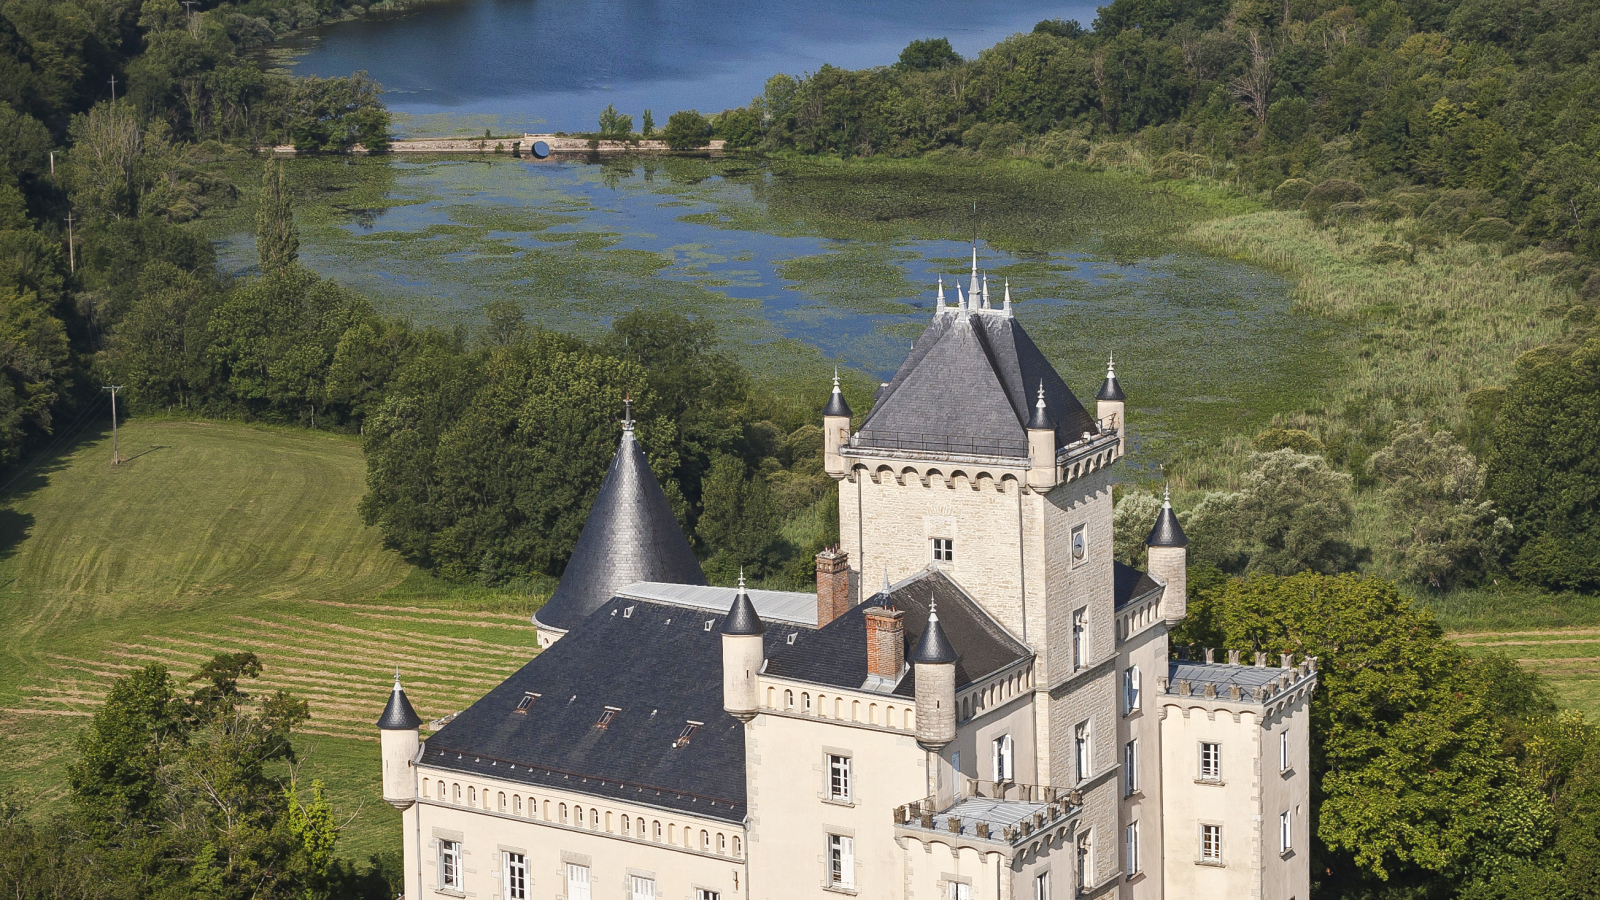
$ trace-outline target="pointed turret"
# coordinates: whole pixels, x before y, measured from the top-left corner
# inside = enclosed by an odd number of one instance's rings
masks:
[[[568,564],[552,597],[532,618],[545,644],[556,639],[603,605],[627,584],[643,581],[705,585],[705,576],[634,433],[630,409],[616,455],[591,508]]]
[[[1056,424],[1047,407],[1044,384],[1041,379],[1033,413],[1026,426],[1030,461],[1028,476],[1028,485],[1037,490],[1046,491],[1056,486],[1059,480],[1057,462]]]
[[[939,277],[936,304],[936,312],[941,314],[947,311],[947,306],[943,283],[942,282],[942,276]]]
[[[741,569],[737,593],[720,629],[722,647],[724,707],[729,714],[745,722],[750,721],[758,712],[758,690],[757,677],[764,662],[764,626],[745,587],[745,580]]]
[[[419,730],[422,721],[411,705],[402,687],[398,668],[387,704],[376,724],[380,731],[380,742],[383,771],[383,797],[386,802],[402,810],[411,807],[415,801],[415,781],[411,768],[420,746]]]
[[[985,272],[982,279],[982,308],[986,310],[991,308],[990,296],[987,281],[987,275]]]
[[[912,653],[909,661],[914,667],[917,741],[925,749],[936,753],[953,740],[956,732],[955,699],[955,665],[957,655],[944,633],[937,616],[936,603],[930,601],[929,617],[924,633]]]
[[[1114,353],[1109,356],[1106,378],[1096,396],[1097,404],[1097,417],[1104,427],[1117,430],[1120,436],[1118,456],[1125,452],[1126,444],[1125,421],[1125,397],[1115,374]]]
[[[1169,488],[1164,491],[1162,508],[1147,538],[1149,574],[1165,586],[1160,606],[1161,615],[1170,623],[1176,623],[1186,616],[1187,539],[1172,507]]]
[[[832,392],[830,399],[823,412],[825,471],[836,478],[842,478],[847,472],[840,450],[848,443],[851,425],[852,411],[842,395],[837,367],[834,372]]]
[[[970,286],[968,290],[969,302],[972,309],[977,309],[981,298],[981,290],[976,247],[975,242],[972,249],[972,262]]]
[[[1004,287],[1003,311],[1006,316],[1011,318],[1014,314],[1009,288],[1009,281],[1007,280]]]

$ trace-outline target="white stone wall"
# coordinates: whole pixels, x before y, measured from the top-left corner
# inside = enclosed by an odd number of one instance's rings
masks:
[[[1166,833],[1164,875],[1166,895],[1173,898],[1214,897],[1235,900],[1262,900],[1260,879],[1263,831],[1260,771],[1265,733],[1259,708],[1230,707],[1224,702],[1164,695],[1158,698],[1161,719],[1163,815]],[[1215,784],[1200,781],[1200,746],[1203,741],[1221,744],[1221,780]],[[1222,857],[1220,865],[1201,862],[1201,825],[1222,825]]]
[[[1168,666],[1168,636],[1166,624],[1158,619],[1154,623],[1133,634],[1119,646],[1117,670],[1118,712],[1118,732],[1116,749],[1120,766],[1125,766],[1124,749],[1130,740],[1136,740],[1136,791],[1131,795],[1126,794],[1125,781],[1119,786],[1120,810],[1117,849],[1125,877],[1120,895],[1124,900],[1162,900],[1162,880],[1163,838],[1160,716],[1158,706],[1157,679],[1166,675]],[[1124,675],[1131,665],[1139,668],[1141,686],[1139,708],[1126,712]],[[1134,821],[1139,824],[1138,871],[1126,859],[1126,827]],[[1126,779],[1125,770],[1118,778]]]
[[[1303,692],[1267,719],[1263,728],[1263,756],[1260,764],[1263,828],[1262,900],[1307,900],[1310,890],[1309,722],[1308,693]],[[1280,851],[1279,814],[1287,811],[1291,815],[1292,849],[1287,854]],[[1285,771],[1280,764],[1280,736],[1287,733],[1289,746],[1289,767]]]
[[[765,711],[746,727],[747,791],[751,827],[750,876],[756,897],[824,896],[827,885],[827,844],[830,833],[854,839],[856,893],[864,897],[906,897],[906,855],[894,839],[893,808],[929,796],[926,756],[910,732],[791,713]],[[847,803],[828,799],[828,755],[848,755],[852,761],[852,796]]]
[[[744,861],[734,848],[744,849],[741,826],[641,804],[629,804],[423,767],[418,770],[419,796],[424,783],[430,789],[405,816],[406,900],[447,896],[501,900],[503,893],[502,852],[519,852],[527,858],[529,897],[565,898],[567,863],[576,863],[590,867],[592,900],[631,900],[631,876],[638,875],[655,879],[659,898],[693,898],[698,887],[720,892],[728,900],[744,897]],[[463,892],[440,890],[439,841],[459,841],[463,852]],[[621,816],[646,821],[646,834],[639,837],[636,826],[623,834]],[[523,799],[523,813],[517,816],[513,798]],[[584,810],[584,825],[574,821],[577,808]],[[445,784],[445,800],[438,800],[437,784]],[[506,794],[506,811],[500,811],[499,796]],[[654,837],[654,824],[661,823],[661,839]],[[598,824],[591,824],[591,810],[599,813]],[[559,812],[564,804],[568,814],[564,823]],[[457,785],[461,788],[461,802],[455,800]]]

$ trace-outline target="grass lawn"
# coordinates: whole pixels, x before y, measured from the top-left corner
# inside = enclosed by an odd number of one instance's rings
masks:
[[[23,789],[41,813],[61,808],[75,739],[113,678],[152,661],[164,663],[182,680],[217,651],[253,650],[266,669],[255,690],[286,689],[310,701],[313,719],[304,726],[302,778],[323,778],[341,815],[351,816],[340,849],[359,858],[397,841],[400,816],[381,802],[375,721],[398,665],[419,713],[427,720],[462,709],[537,652],[528,618],[535,598],[445,586],[426,577],[380,545],[377,532],[362,525],[355,507],[363,490],[364,462],[357,442],[347,437],[219,423],[134,420],[120,430],[123,465],[110,467],[110,436],[82,443],[15,491],[0,532],[0,718],[15,748],[0,766],[0,784]]]

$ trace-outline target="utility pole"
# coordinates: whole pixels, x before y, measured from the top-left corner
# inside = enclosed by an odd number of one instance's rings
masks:
[[[75,259],[73,233],[73,224],[74,218],[70,211],[66,221],[69,227],[69,265],[71,274],[75,274]]]
[[[110,78],[111,92],[111,98],[113,105],[115,101],[115,86],[117,80],[113,74]]]
[[[113,435],[113,466],[120,465],[120,458],[117,433],[116,400],[116,393],[124,386],[118,385],[103,386],[103,390],[109,391],[111,395],[111,404]]]
[[[56,176],[54,155],[55,151],[51,150],[49,153],[50,173],[53,188],[56,184]]]

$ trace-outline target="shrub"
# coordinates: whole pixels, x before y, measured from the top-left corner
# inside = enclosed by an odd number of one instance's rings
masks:
[[[1287,449],[1304,454],[1321,454],[1325,449],[1324,443],[1316,437],[1301,429],[1288,429],[1274,427],[1261,432],[1253,439],[1253,445],[1256,450],[1266,452]]]
[[[1502,218],[1494,217],[1487,217],[1479,220],[1468,226],[1462,234],[1463,239],[1477,243],[1501,243],[1511,238],[1515,227],[1508,221]]]
[[[1359,184],[1343,179],[1328,179],[1315,186],[1306,195],[1302,207],[1316,224],[1321,224],[1333,208],[1341,204],[1356,204],[1365,199],[1365,191]]]
[[[1274,208],[1284,210],[1300,208],[1313,187],[1310,181],[1300,178],[1290,178],[1283,181],[1273,192],[1272,199]]]
[[[711,123],[696,110],[685,110],[672,113],[662,133],[662,138],[672,150],[698,149],[705,146],[711,134]]]

